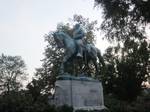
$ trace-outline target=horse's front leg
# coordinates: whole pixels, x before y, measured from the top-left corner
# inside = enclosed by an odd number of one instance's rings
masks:
[[[62,75],[64,74],[64,62],[62,62],[60,68],[59,74]]]
[[[64,65],[65,65],[67,61],[66,57],[64,57],[60,67],[60,75],[63,75],[64,73]]]
[[[68,61],[70,57],[69,55],[65,55],[61,64],[60,69],[60,75],[63,75],[65,70],[65,66]]]

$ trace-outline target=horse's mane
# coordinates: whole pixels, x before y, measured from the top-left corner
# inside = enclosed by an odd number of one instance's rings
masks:
[[[68,38],[71,39],[71,38],[67,33],[60,31],[59,30],[58,34]]]

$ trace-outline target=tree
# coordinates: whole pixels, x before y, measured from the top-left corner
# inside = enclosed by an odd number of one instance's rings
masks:
[[[114,47],[108,48],[105,54],[104,53],[104,58],[108,64],[107,65],[106,76],[104,76],[104,82],[106,89],[107,92],[110,93],[114,93],[121,99],[131,101],[135,99],[140,93],[142,89],[141,85],[143,81],[146,81],[149,76],[150,76],[148,68],[149,64],[150,50],[148,47],[148,43],[145,41],[140,42],[142,43],[136,42],[138,41],[128,39],[124,44],[125,47],[118,46]]]
[[[145,28],[148,22],[150,22],[150,14],[149,10],[150,6],[150,1],[148,0],[95,0],[96,6],[97,6],[101,5],[103,9],[104,19],[104,20],[101,25],[101,29],[105,32],[105,38],[107,38],[110,42],[114,42],[115,41],[118,45],[118,46],[107,49],[107,51],[105,54],[105,58],[109,64],[106,71],[106,75],[105,80],[106,78],[107,87],[114,92],[121,98],[127,99],[130,98],[132,99],[130,96],[133,96],[133,99],[139,94],[141,90],[141,83],[147,79],[147,78],[150,74],[148,74],[149,72],[148,68],[150,65],[150,61],[149,63],[150,56],[149,47],[150,45],[147,39],[145,31]],[[113,89],[116,88],[115,90]]]
[[[106,38],[110,39],[108,40],[113,40],[122,41],[129,38],[136,38],[141,39],[146,38],[145,35],[145,27],[147,22],[150,22],[150,14],[149,10],[150,6],[150,2],[149,0],[145,1],[147,0],[95,0],[95,2],[97,5],[101,5],[104,10],[104,20],[101,26],[102,30],[106,32]]]
[[[47,99],[44,99],[48,97],[47,95],[52,95],[51,92],[51,88],[53,88],[54,84],[55,78],[56,77],[53,77],[48,74],[45,74],[47,73],[42,71],[44,71],[43,68],[39,68],[37,69],[36,70],[35,78],[33,78],[31,82],[27,85],[27,89],[29,93],[30,94],[31,94],[33,99],[33,103],[36,103],[42,100],[43,103],[43,101],[47,102]],[[54,78],[54,79],[50,79],[53,78]]]
[[[133,17],[134,20],[139,21],[146,22],[150,22],[150,11],[149,13],[150,5],[150,1],[148,0],[95,0],[96,5],[100,5],[102,6],[104,10],[105,18],[113,18],[113,17],[121,19],[122,18],[127,17],[125,16],[129,16]]]
[[[13,90],[15,91],[19,91],[17,90],[22,86],[22,82],[21,81],[26,78],[26,74],[27,75],[25,72],[26,68],[25,69],[25,64],[21,57],[19,56],[7,56],[3,54],[0,57],[0,88],[1,92],[6,92],[8,93]]]

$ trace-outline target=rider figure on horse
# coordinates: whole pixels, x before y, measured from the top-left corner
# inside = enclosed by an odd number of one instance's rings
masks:
[[[85,35],[85,33],[81,27],[80,24],[76,24],[73,29],[74,30],[73,33],[73,37],[76,41],[78,49],[77,48],[78,52],[77,50],[77,56],[82,58],[83,56],[83,45],[84,47],[83,43],[83,39]]]

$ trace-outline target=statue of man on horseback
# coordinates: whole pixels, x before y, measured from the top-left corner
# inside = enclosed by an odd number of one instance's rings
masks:
[[[99,74],[99,69],[97,68],[101,66],[97,64],[97,59],[99,59],[99,64],[105,65],[104,64],[104,63],[99,49],[94,46],[93,44],[87,43],[85,44],[84,40],[83,40],[85,36],[85,34],[83,30],[80,25],[81,24],[76,24],[73,29],[73,38],[70,37],[67,33],[60,31],[56,32],[53,34],[54,38],[55,41],[59,48],[64,48],[65,52],[60,68],[60,74],[64,74],[64,70],[66,63],[70,62],[71,60],[77,58],[75,57],[80,57],[84,62],[85,63],[85,67],[89,68],[88,67],[88,62],[92,61],[95,67],[96,73],[96,75]]]
[[[83,40],[85,36],[85,34],[82,28],[81,28],[80,24],[76,24],[73,29],[74,30],[73,35],[74,40],[75,39],[77,46],[77,56],[82,58],[83,56],[83,49],[84,43],[83,45]]]

